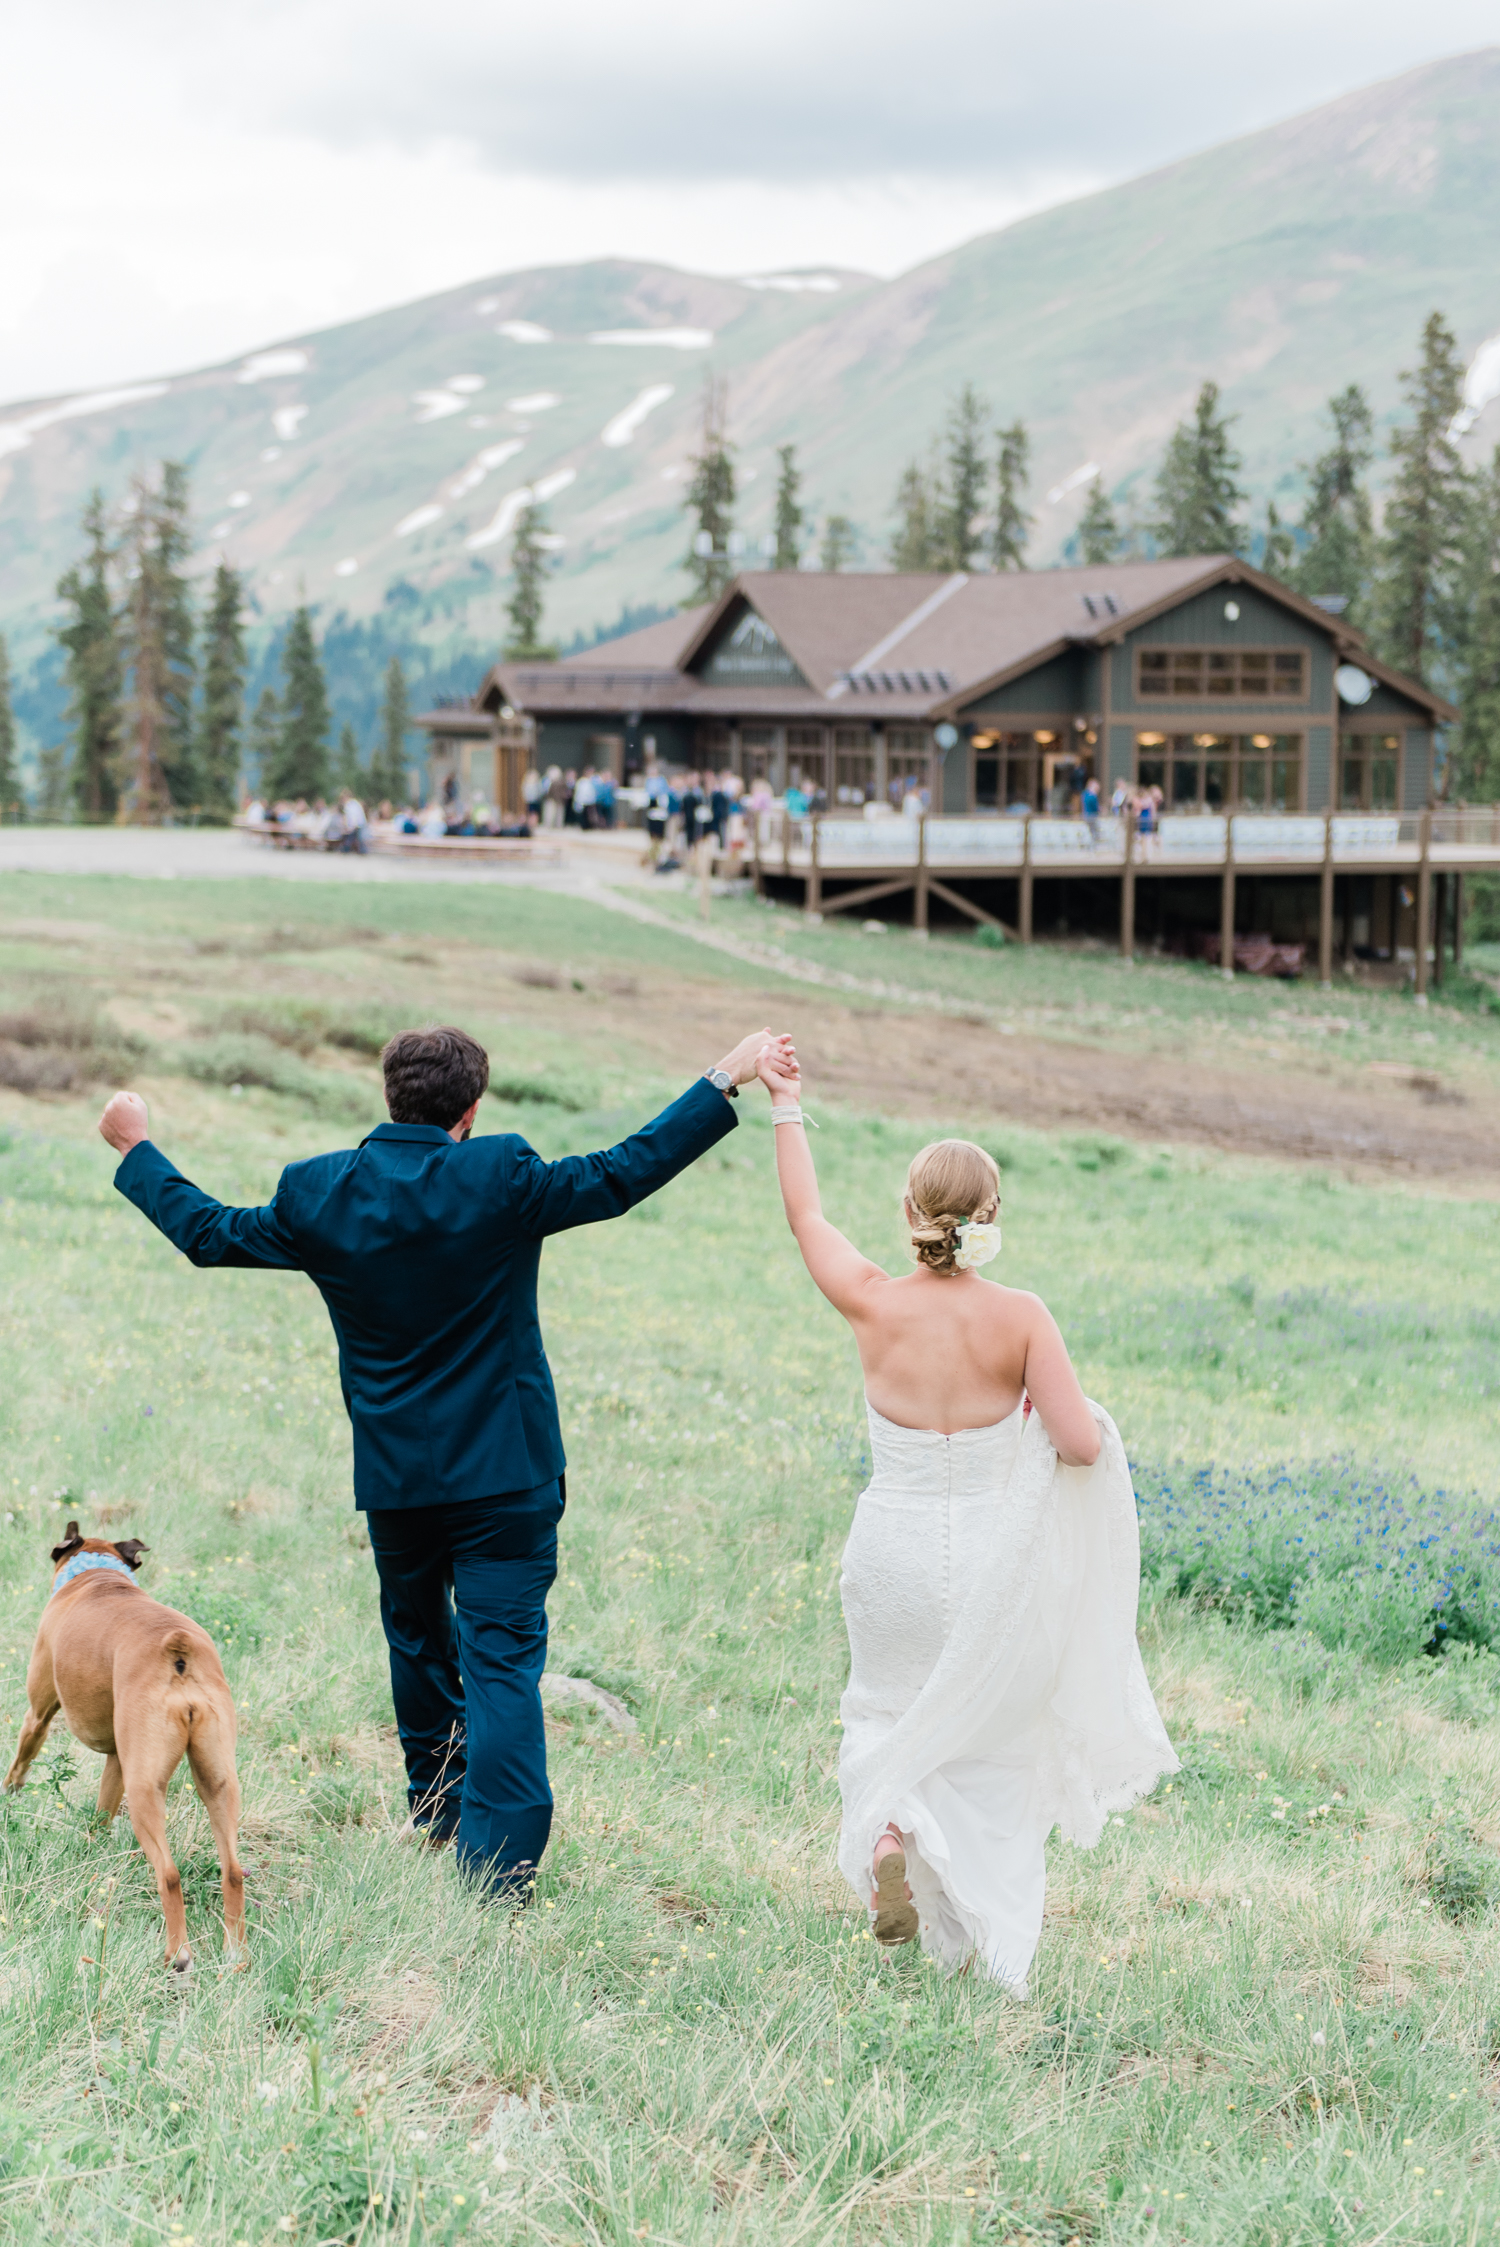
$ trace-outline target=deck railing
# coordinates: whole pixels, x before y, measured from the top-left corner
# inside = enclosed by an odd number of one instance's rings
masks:
[[[1330,851],[1334,862],[1420,856],[1423,848],[1500,853],[1500,806],[1442,807],[1432,811],[1313,814],[1258,812],[1165,814],[1152,831],[1127,834],[1125,820],[1104,814],[1094,818],[1007,814],[895,816],[871,820],[837,813],[795,817],[774,808],[757,816],[759,856],[769,872],[777,862],[801,870],[814,859],[826,872],[915,865],[923,855],[929,865],[1035,866],[1042,871],[1092,861],[1104,868],[1130,855],[1142,867],[1186,861],[1221,865],[1230,854],[1245,865],[1270,860],[1319,864]]]

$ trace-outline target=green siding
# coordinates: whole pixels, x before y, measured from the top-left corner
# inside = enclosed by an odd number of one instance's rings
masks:
[[[1320,812],[1331,808],[1331,761],[1332,745],[1331,728],[1313,725],[1306,730],[1306,807],[1309,811]]]
[[[1130,784],[1133,778],[1134,726],[1113,724],[1108,729],[1107,761],[1104,771],[1110,791],[1121,778]]]
[[[1433,757],[1433,734],[1427,729],[1407,727],[1405,731],[1405,746],[1403,792],[1403,809],[1419,810],[1426,804],[1432,791]]]
[[[1062,655],[983,695],[979,701],[964,708],[961,715],[966,720],[980,725],[990,720],[1002,721],[1007,713],[1071,715],[1085,713],[1088,707],[1088,689],[1091,676],[1097,673],[1097,658],[1083,650]]]
[[[967,738],[961,736],[960,741],[944,756],[940,769],[937,807],[943,814],[961,814],[969,811],[969,779],[971,756]]]
[[[1307,651],[1309,694],[1305,701],[1275,701],[1276,712],[1301,718],[1328,710],[1333,698],[1334,651],[1328,636],[1317,627],[1245,585],[1224,584],[1198,595],[1128,633],[1113,653],[1111,706],[1116,713],[1138,715],[1143,722],[1161,721],[1169,705],[1156,697],[1144,703],[1135,695],[1135,652],[1145,646],[1277,648],[1300,647]],[[1227,730],[1244,730],[1250,718],[1263,718],[1269,705],[1263,699],[1222,701],[1215,697],[1213,704],[1181,705],[1196,710],[1212,709]],[[1223,613],[1227,602],[1238,604],[1239,618],[1232,622]]]

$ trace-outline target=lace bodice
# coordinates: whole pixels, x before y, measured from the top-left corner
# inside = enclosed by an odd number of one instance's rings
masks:
[[[946,1435],[936,1430],[911,1428],[886,1419],[867,1399],[872,1461],[870,1494],[939,1499],[998,1497],[1009,1478],[1024,1422],[1021,1404],[1003,1421]]]

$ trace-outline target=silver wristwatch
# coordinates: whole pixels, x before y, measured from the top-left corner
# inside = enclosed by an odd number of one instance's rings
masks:
[[[711,1085],[731,1099],[737,1098],[738,1089],[734,1080],[726,1070],[717,1066],[704,1071],[704,1077]]]

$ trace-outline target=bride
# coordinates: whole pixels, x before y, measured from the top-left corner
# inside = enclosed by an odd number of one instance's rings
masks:
[[[799,1103],[799,1080],[767,1052],[759,1071],[771,1094],[779,1180],[788,1221],[814,1282],[852,1326],[864,1371],[873,1463],[844,1554],[841,1593],[852,1657],[842,1711],[840,1866],[858,1895],[870,1900],[875,1938],[889,1946],[915,1939],[951,1965],[977,1956],[995,1979],[1023,1997],[1044,1914],[1046,1837],[1054,1824],[1079,1846],[1093,1846],[1109,1813],[1129,1806],[1178,1766],[1145,1677],[1135,1635],[1139,1574],[1137,1517],[1130,1475],[1114,1422],[1082,1393],[1056,1323],[1037,1296],[986,1282],[977,1271],[1000,1251],[998,1165],[981,1147],[958,1139],[930,1144],[911,1162],[903,1204],[917,1269],[894,1280],[824,1219]]]

